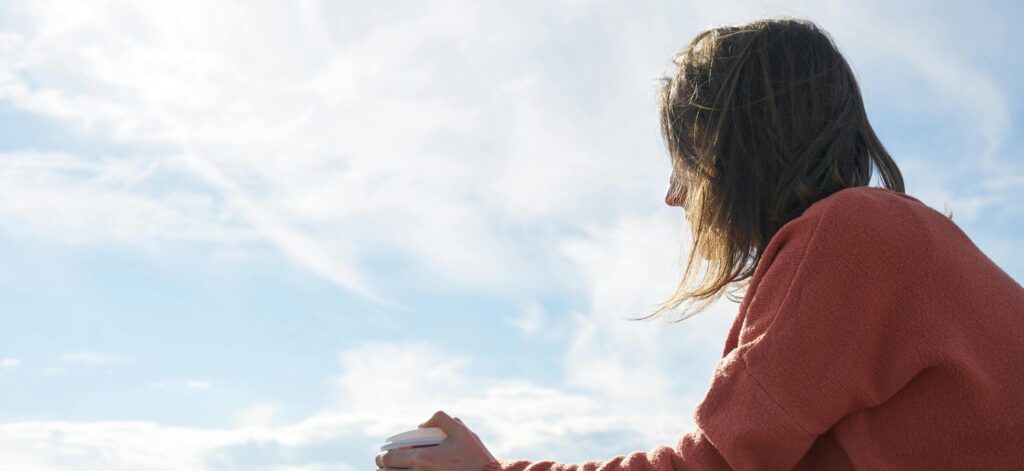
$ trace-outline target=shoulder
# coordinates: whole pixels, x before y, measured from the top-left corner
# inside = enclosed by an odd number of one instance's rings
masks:
[[[813,244],[831,251],[846,247],[845,253],[859,248],[865,250],[887,247],[906,247],[918,242],[925,223],[942,215],[910,195],[880,187],[853,187],[838,191],[814,203],[799,217],[782,228],[792,225],[791,231],[800,232],[798,237],[808,245]]]
[[[739,343],[746,343],[761,335],[774,323],[778,312],[808,302],[818,307],[837,302],[853,302],[849,297],[871,293],[879,299],[892,297],[920,271],[920,267],[927,264],[929,248],[920,219],[932,210],[913,197],[883,188],[871,187],[855,187],[841,190],[814,203],[800,216],[785,224],[771,240],[756,268],[741,309],[744,320],[743,331],[739,333]]]
[[[777,290],[789,285],[801,272],[805,274],[839,270],[850,275],[878,274],[895,271],[909,261],[925,259],[930,245],[926,221],[943,216],[909,195],[879,187],[855,187],[841,190],[814,203],[800,216],[787,223],[773,236],[756,268],[752,285],[764,283]]]
[[[923,212],[931,209],[912,196],[885,188],[864,186],[843,189],[814,203],[805,211],[805,215],[811,217],[828,215],[828,219],[837,221],[850,220],[857,222],[882,221],[911,212]]]

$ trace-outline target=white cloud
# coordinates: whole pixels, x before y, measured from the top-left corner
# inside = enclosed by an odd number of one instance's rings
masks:
[[[624,219],[609,227],[590,227],[584,237],[566,242],[562,251],[576,263],[589,296],[591,312],[574,314],[575,332],[564,364],[567,382],[626,414],[650,417],[648,425],[634,429],[648,448],[680,432],[680,423],[690,423],[692,410],[703,397],[714,365],[720,357],[726,335],[738,308],[736,304],[723,300],[681,325],[668,325],[672,317],[638,322],[625,319],[648,314],[674,290],[680,275],[687,242],[681,216],[676,211],[664,211],[647,216]]]
[[[19,367],[22,363],[21,359],[13,358],[0,358],[0,368],[11,368],[11,369]]]
[[[20,458],[25,462],[47,463],[48,469],[108,469],[112,470],[137,469],[169,470],[202,469],[204,451],[217,446],[224,446],[237,441],[239,437],[223,431],[164,426],[142,422],[95,422],[25,421],[0,424],[0,448],[20,450]],[[3,461],[4,468],[13,466],[13,462]]]
[[[83,8],[70,1],[34,1],[12,6],[14,28],[0,39],[0,99],[29,112],[58,118],[72,127],[145,149],[100,160],[84,156],[16,153],[6,156],[0,219],[10,229],[62,240],[207,240],[226,245],[260,239],[273,244],[297,264],[364,297],[401,309],[362,262],[378,256],[399,257],[446,285],[490,292],[563,286],[560,229],[592,222],[610,223],[644,205],[656,204],[668,170],[653,111],[654,80],[689,33],[711,24],[744,20],[776,12],[806,14],[823,23],[854,56],[865,57],[883,52],[917,73],[976,120],[991,157],[1007,134],[1009,116],[1002,91],[984,74],[964,65],[938,38],[920,39],[917,31],[864,9],[799,1],[768,10],[761,3],[594,6],[565,2],[539,13],[529,5],[491,8],[460,2],[438,2],[387,15],[365,6],[304,3],[297,8],[229,2],[105,2],[103,8]],[[614,38],[627,31],[631,41],[601,41],[602,54],[578,50],[569,62],[557,53],[569,33],[556,25],[586,17],[600,33]],[[245,27],[223,28],[222,17]],[[48,165],[30,166],[34,158]]]
[[[201,380],[188,380],[185,384],[186,388],[190,389],[199,390],[205,390],[211,388],[211,383],[207,381]]]
[[[260,450],[259,459],[267,466],[316,466],[325,457],[308,455],[303,451],[334,447],[339,443],[357,444],[356,449],[342,456],[327,457],[357,469],[363,464],[357,458],[372,459],[373,449],[386,436],[415,426],[439,409],[459,416],[479,434],[497,457],[578,460],[623,453],[672,443],[693,426],[689,415],[698,398],[678,390],[671,372],[663,369],[672,364],[653,357],[671,351],[668,341],[644,354],[625,357],[630,361],[650,362],[651,367],[629,362],[629,372],[607,367],[617,361],[615,350],[599,351],[609,345],[608,335],[620,334],[619,352],[641,348],[620,339],[641,337],[640,330],[654,333],[645,343],[661,343],[665,336],[638,324],[619,324],[604,321],[580,335],[573,350],[590,349],[580,344],[594,341],[599,350],[589,365],[571,353],[568,369],[588,369],[609,375],[600,378],[570,374],[576,384],[560,388],[538,385],[532,381],[479,372],[496,370],[495,366],[454,354],[426,344],[367,343],[341,354],[342,374],[336,382],[339,394],[337,403],[297,423],[278,424],[280,405],[264,403],[238,409],[234,428],[224,429],[176,427],[147,422],[104,421],[100,422],[26,421],[0,424],[0,448],[25,450],[18,460],[43,459],[55,469],[217,469],[216,463],[246,462],[250,444]],[[606,441],[608,433],[618,437],[612,449]],[[78,355],[74,358],[95,360],[96,355]],[[628,385],[613,383],[617,380],[639,381]],[[703,346],[707,341],[689,346],[695,351]]]
[[[268,428],[272,427],[281,407],[277,404],[255,404],[244,408],[235,412],[235,426],[242,428]]]
[[[522,311],[518,316],[505,318],[505,322],[512,326],[527,336],[535,333],[543,327],[545,322],[545,316],[543,307],[534,300],[523,307]]]
[[[102,366],[114,364],[123,363],[128,360],[124,358],[100,352],[92,351],[79,351],[64,354],[60,358],[63,362],[89,366]]]
[[[7,469],[22,471],[56,471],[61,469],[49,463],[46,459],[32,454],[34,453],[15,450],[9,450],[0,448],[0,463]]]
[[[485,289],[512,284],[550,286],[544,247],[535,258],[518,257],[524,248],[507,220],[517,224],[558,214],[566,225],[580,207],[596,208],[604,201],[586,196],[643,187],[624,176],[619,156],[601,155],[599,129],[582,126],[555,77],[541,75],[526,46],[540,42],[548,33],[532,25],[532,13],[505,27],[506,15],[455,3],[439,3],[416,17],[381,22],[337,43],[333,26],[321,23],[316,2],[297,12],[224,3],[207,12],[190,3],[136,5],[109,1],[106,8],[85,10],[58,2],[35,2],[14,8],[20,29],[6,33],[0,68],[0,98],[24,110],[56,118],[123,143],[148,146],[143,158],[116,157],[102,160],[73,155],[43,156],[51,165],[43,168],[23,165],[40,156],[22,153],[10,155],[10,193],[33,196],[2,213],[10,227],[42,237],[106,240],[198,238],[231,245],[257,236],[280,247],[282,253],[314,272],[357,293],[386,304],[388,297],[372,288],[358,258],[393,252],[455,283]],[[248,28],[224,29],[214,18],[234,18]],[[296,19],[303,29],[288,28],[282,18]],[[171,192],[152,190],[170,178]],[[661,164],[663,159],[654,158],[644,170]],[[298,55],[286,44],[304,46]]]
[[[90,159],[63,153],[24,152],[0,153],[0,223],[7,231],[27,236],[40,237],[73,243],[83,243],[107,240],[142,243],[172,240],[194,240],[228,242],[251,239],[251,230],[239,224],[236,218],[225,212],[214,196],[181,189],[160,193],[148,188],[149,183],[164,178],[173,178],[184,170],[172,162],[151,158],[109,158]]]
[[[359,468],[350,467],[342,463],[320,463],[316,464],[296,466],[289,466],[266,468],[270,471],[354,471]]]
[[[411,429],[441,408],[460,417],[483,438],[493,453],[501,457],[552,456],[584,458],[579,453],[595,447],[594,434],[612,432],[645,433],[658,416],[634,413],[627,407],[605,402],[580,394],[539,386],[528,381],[471,373],[474,364],[468,359],[422,344],[370,343],[344,353],[340,361],[344,372],[337,382],[340,394],[337,404],[294,424],[274,425],[277,406],[267,403],[241,409],[237,416],[243,420],[231,429],[209,429],[167,426],[149,422],[104,421],[100,422],[26,421],[0,424],[0,449],[24,450],[15,461],[0,461],[0,465],[43,459],[55,469],[102,469],[114,471],[129,469],[216,469],[211,460],[246,463],[247,444],[257,445],[264,466],[314,466],[324,459],[312,456],[303,462],[303,451],[356,443],[358,448],[341,459],[330,459],[359,470],[373,459],[374,449],[384,437],[401,430]],[[685,420],[660,441],[670,443],[690,425]],[[573,451],[567,447],[575,441],[580,446]]]
[[[1012,197],[1010,193],[1005,191],[985,192],[980,189],[954,191],[947,178],[931,170],[935,166],[924,159],[914,156],[902,158],[900,162],[901,169],[907,178],[907,192],[937,211],[944,212],[951,209],[956,223],[971,223],[984,213],[985,209],[1007,204]]]

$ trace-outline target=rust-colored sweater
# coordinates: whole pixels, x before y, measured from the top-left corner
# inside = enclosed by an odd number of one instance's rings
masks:
[[[805,470],[1024,470],[1024,288],[986,257],[953,222],[913,197],[879,187],[847,188],[815,203],[799,217],[784,225],[767,246],[738,312],[705,399],[695,409],[696,430],[681,437],[674,448],[664,446],[607,460],[573,464],[520,461],[491,462],[486,471]]]

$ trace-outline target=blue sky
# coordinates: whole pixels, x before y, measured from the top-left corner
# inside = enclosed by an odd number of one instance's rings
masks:
[[[1024,279],[1019,233],[1024,233],[1021,56],[1010,27],[1024,19],[1018,3],[934,2],[291,2],[0,1],[0,278],[0,468],[26,470],[242,469],[246,470],[366,470],[383,437],[416,426],[440,408],[463,418],[499,458],[600,459],[672,443],[692,427],[691,410],[703,396],[737,305],[725,300],[683,325],[622,320],[648,311],[673,292],[689,230],[680,210],[662,205],[670,167],[654,115],[654,90],[673,53],[704,27],[784,14],[811,18],[830,32],[856,71],[875,128],[905,174],[907,192],[939,210],[952,209],[956,222],[989,257],[1018,281]]]

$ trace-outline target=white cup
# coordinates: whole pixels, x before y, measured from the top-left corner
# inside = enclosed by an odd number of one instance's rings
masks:
[[[442,429],[435,427],[417,429],[404,432],[388,437],[380,448],[381,451],[387,451],[397,449],[404,447],[412,447],[414,448],[439,445],[448,437]]]

